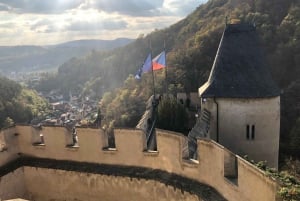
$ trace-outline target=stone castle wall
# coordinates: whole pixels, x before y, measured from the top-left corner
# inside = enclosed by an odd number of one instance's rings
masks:
[[[25,168],[21,167],[9,173],[4,176],[0,177],[0,200],[11,198],[22,198],[26,197],[27,193],[27,189],[25,185],[24,173],[24,169]]]
[[[101,200],[106,201],[113,201],[117,200],[128,201],[136,200],[151,201],[155,200],[166,201],[174,200],[187,201],[199,201],[197,196],[166,185],[157,181],[124,177],[103,175],[60,170],[29,167],[25,167],[25,181],[27,181],[26,186],[30,189],[28,199],[33,200],[45,201],[50,199],[55,201],[64,200],[72,200],[83,201],[87,200],[92,201],[97,201]],[[47,185],[45,185],[45,181],[47,181]]]
[[[72,137],[70,132],[65,127],[44,127],[40,130],[29,126],[23,126],[19,125],[9,130],[1,133],[5,138],[0,139],[5,141],[7,149],[0,153],[0,166],[2,166],[18,157],[26,156],[50,159],[83,162],[131,167],[137,167],[161,170],[187,178],[210,186],[222,195],[228,200],[237,201],[248,201],[253,200],[276,201],[277,183],[269,178],[261,171],[240,157],[233,154],[223,147],[213,141],[202,140],[198,140],[198,151],[199,159],[198,163],[184,160],[182,156],[182,147],[185,140],[184,136],[177,133],[161,130],[157,130],[157,152],[150,152],[144,151],[144,134],[141,130],[131,129],[114,129],[116,149],[103,149],[107,144],[107,139],[104,132],[100,129],[82,128],[77,128],[77,133],[79,141],[79,147],[66,147],[70,142]],[[80,179],[80,173],[66,173],[56,170],[37,168],[24,167],[25,189],[33,195],[29,196],[43,196],[40,192],[38,188],[42,186],[49,193],[55,193],[52,185],[56,185],[60,178],[58,185],[67,186]],[[147,194],[156,189],[157,190],[156,186],[160,184],[150,180],[141,182],[144,184],[153,182],[149,188],[140,188]],[[111,185],[126,184],[126,177],[117,179],[116,183]],[[167,196],[166,200],[182,200],[177,197],[178,192],[174,190],[174,198]],[[73,189],[70,186],[67,193],[76,195],[77,187]],[[32,144],[39,142],[41,132],[44,139],[44,144],[34,145]],[[1,189],[4,185],[2,181],[11,174],[2,175],[0,182]],[[1,191],[0,198],[5,199],[10,198],[5,193]],[[169,187],[166,186],[163,191],[167,195],[172,195],[169,191]],[[21,190],[15,189],[17,195],[21,195],[23,191],[21,187]],[[94,181],[98,181],[105,177],[100,175],[96,176],[91,177],[100,177]],[[30,178],[35,178],[38,184],[32,183]],[[182,196],[187,195],[187,200],[191,200],[188,194],[182,193]],[[60,172],[56,176],[55,171]],[[123,192],[121,188],[117,191]],[[81,181],[86,182],[87,178]],[[139,186],[134,181],[134,185]],[[73,174],[70,178],[69,174]],[[85,189],[81,189],[83,193]]]

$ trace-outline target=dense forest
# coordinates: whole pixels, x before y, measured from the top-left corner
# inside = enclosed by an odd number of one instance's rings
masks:
[[[0,100],[0,128],[11,126],[15,123],[28,123],[34,118],[43,115],[42,112],[46,113],[48,109],[48,105],[46,100],[42,99],[35,91],[27,89],[15,82],[3,77],[0,77],[0,95],[1,93]]]
[[[299,131],[300,123],[300,96],[298,92],[300,87],[300,0],[210,0],[205,4],[201,5],[192,13],[184,19],[168,28],[161,30],[155,30],[146,36],[141,35],[132,43],[124,47],[105,52],[99,52],[95,51],[81,58],[75,58],[60,66],[57,74],[46,74],[44,79],[35,89],[42,91],[48,91],[52,89],[58,89],[66,96],[70,90],[83,96],[88,95],[98,99],[102,98],[101,107],[107,123],[119,126],[134,126],[144,110],[145,102],[152,93],[151,82],[151,75],[145,74],[141,80],[135,80],[133,75],[141,65],[150,51],[155,55],[161,52],[165,40],[167,55],[168,74],[167,81],[163,72],[157,72],[155,76],[157,93],[161,93],[165,90],[164,83],[168,83],[169,92],[195,92],[207,80],[226,21],[230,23],[246,22],[255,24],[259,33],[266,57],[269,63],[269,67],[274,79],[282,91],[281,100],[282,111],[281,124],[281,149],[285,152],[296,155],[300,152],[300,135]],[[152,49],[149,49],[150,40]]]

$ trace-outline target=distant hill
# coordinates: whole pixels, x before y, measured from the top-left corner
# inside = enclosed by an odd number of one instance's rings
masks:
[[[133,41],[133,39],[123,38],[119,38],[112,41],[113,40],[79,40],[71,41],[64,43],[63,43],[56,45],[53,46],[57,47],[63,47],[76,48],[80,47],[83,48],[87,48],[97,50],[110,50],[119,47],[124,46]]]
[[[115,48],[123,46],[133,41],[134,39],[120,38],[113,40],[82,40],[72,41],[56,45],[46,46],[0,46],[0,73],[4,74],[8,74],[12,72],[22,72],[41,71],[45,71],[59,68],[57,67],[71,58],[84,55],[92,51],[103,51],[111,50]]]

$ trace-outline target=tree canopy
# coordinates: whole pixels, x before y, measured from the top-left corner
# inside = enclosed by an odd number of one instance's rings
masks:
[[[42,113],[47,111],[48,107],[47,101],[40,97],[35,91],[27,89],[23,87],[17,83],[4,77],[0,77],[0,95],[1,93],[0,100],[0,128],[9,126],[15,123],[27,123],[33,119],[33,118],[38,116],[43,115]]]

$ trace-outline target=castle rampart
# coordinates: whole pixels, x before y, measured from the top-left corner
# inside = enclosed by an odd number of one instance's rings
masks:
[[[159,170],[169,174],[177,175],[181,178],[186,178],[211,187],[221,194],[225,199],[235,201],[248,201],[252,200],[275,201],[277,196],[277,183],[254,166],[213,141],[205,140],[198,140],[198,161],[184,160],[182,154],[182,146],[186,139],[181,134],[157,129],[157,152],[145,152],[145,138],[142,130],[132,129],[114,129],[116,149],[102,149],[108,145],[103,129],[77,128],[78,146],[69,146],[72,141],[72,136],[70,131],[63,127],[47,126],[40,128],[22,125],[18,125],[1,132],[1,143],[5,144],[5,148],[0,153],[0,166],[3,166],[14,160],[25,157],[64,161],[73,161],[78,164],[89,163],[93,164],[139,168],[146,170]],[[126,176],[122,178],[115,178],[109,183],[105,175],[95,175],[91,173],[86,179],[82,179],[87,173],[75,173],[71,171],[60,170],[38,167],[34,168],[25,165],[11,172],[1,175],[0,186],[0,199],[13,198],[10,192],[15,191],[15,197],[25,194],[30,191],[32,197],[43,197],[38,188],[39,186],[48,192],[54,191],[53,187],[63,188],[64,181],[68,185],[65,190],[75,194],[79,187],[70,188],[74,185],[79,185],[83,189],[84,184],[78,184],[79,181],[88,182],[95,190],[102,185],[113,185],[124,197],[126,191],[133,190],[127,199],[139,192],[138,188],[147,195],[152,193],[167,196],[158,196],[163,200],[184,200],[197,200],[194,195],[175,190],[172,193],[166,185],[164,189],[158,188],[161,184],[156,181],[144,179],[136,180]],[[14,188],[13,182],[18,183],[13,179],[11,180],[13,174],[18,174],[21,188]],[[147,188],[142,186],[154,182]],[[82,189],[83,196],[88,194]],[[124,185],[124,194],[121,189]],[[141,194],[139,198],[144,199]],[[59,198],[60,194],[54,197]],[[34,178],[35,182],[30,182]],[[3,192],[3,188],[8,189]]]

